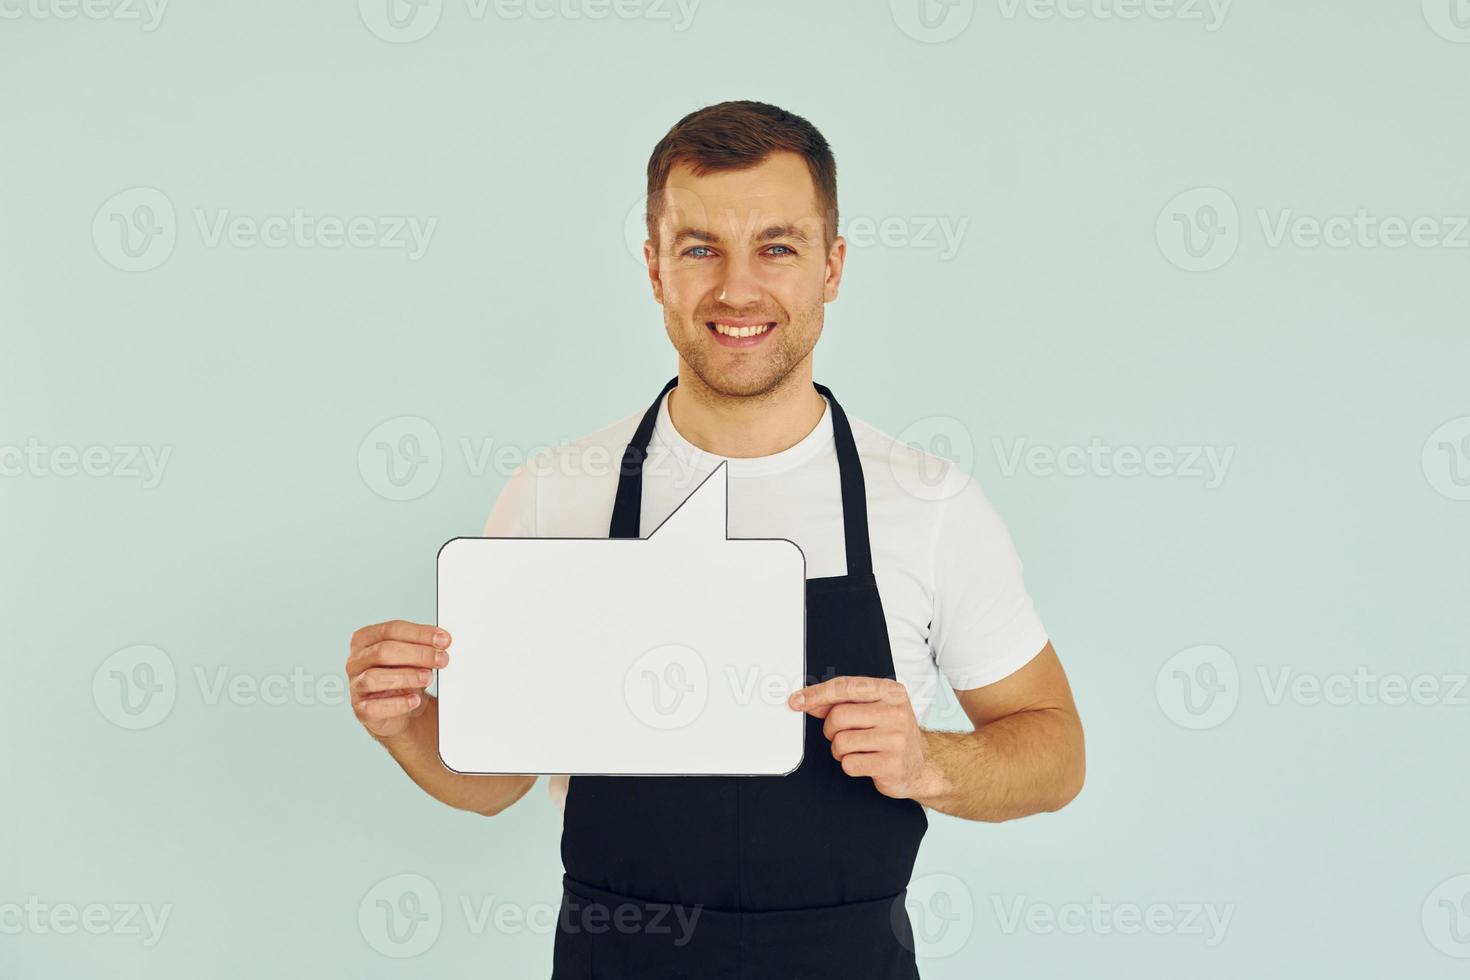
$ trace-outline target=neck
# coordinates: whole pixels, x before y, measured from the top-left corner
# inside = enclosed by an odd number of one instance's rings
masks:
[[[668,408],[671,421],[680,435],[704,452],[731,458],[764,457],[780,452],[798,443],[815,429],[826,410],[826,401],[812,385],[811,361],[809,357],[775,387],[756,396],[729,396],[711,389],[681,361],[679,369],[679,383],[669,394]]]

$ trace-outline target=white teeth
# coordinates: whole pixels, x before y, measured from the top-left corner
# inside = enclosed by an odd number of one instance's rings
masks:
[[[763,333],[769,328],[769,324],[764,324],[746,327],[735,327],[722,323],[716,322],[715,327],[717,332],[729,336],[740,338],[755,336]]]

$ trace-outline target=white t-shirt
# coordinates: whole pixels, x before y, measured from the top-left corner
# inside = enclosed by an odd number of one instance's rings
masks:
[[[938,696],[940,671],[956,691],[994,684],[1023,666],[1045,647],[1048,638],[1024,585],[1021,564],[1006,527],[974,479],[945,460],[901,443],[848,413],[866,485],[873,568],[887,624],[896,677],[905,685],[920,720]],[[789,538],[804,551],[808,578],[845,575],[846,570],[839,474],[830,409],[806,437],[784,451],[763,457],[729,458],[703,452],[673,427],[664,395],[644,465],[640,535],[647,537],[722,460],[728,462],[728,537]],[[486,536],[607,537],[622,455],[645,410],[640,410],[579,440],[537,452],[512,474],[494,505],[484,530]],[[554,776],[548,788],[557,807],[564,807],[568,777]]]

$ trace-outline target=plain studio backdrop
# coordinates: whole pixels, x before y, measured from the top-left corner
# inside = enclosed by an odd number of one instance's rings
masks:
[[[1470,10],[1454,1],[904,0],[851,3],[334,0],[331,4],[0,1],[0,592],[3,609],[0,973],[7,977],[546,976],[559,883],[558,819],[544,786],[493,820],[451,810],[423,795],[357,724],[341,690],[349,632],[381,618],[433,619],[435,551],[450,536],[478,533],[508,473],[533,449],[578,437],[646,406],[677,365],[635,251],[646,161],[657,139],[687,111],[728,98],[769,101],[810,118],[834,146],[849,261],[814,364],[852,414],[968,467],[1011,527],[1037,607],[1070,674],[1089,739],[1088,787],[1061,813],[990,826],[932,814],[910,904],[924,976],[1460,976],[1470,951],[1470,842],[1465,833],[1470,510],[1470,332],[1467,327]],[[935,723],[962,727],[952,700]]]

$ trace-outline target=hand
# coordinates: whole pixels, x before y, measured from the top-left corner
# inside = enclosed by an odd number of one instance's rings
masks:
[[[447,666],[449,659],[446,650],[452,640],[447,633],[434,626],[395,620],[363,627],[352,634],[346,668],[353,713],[369,732],[379,738],[389,738],[401,733],[427,706],[426,688],[432,679],[432,668]]]
[[[896,680],[854,676],[839,676],[794,692],[788,702],[792,708],[826,720],[822,731],[831,743],[832,755],[840,761],[844,772],[853,777],[871,777],[876,788],[886,796],[903,799],[919,797],[934,780],[935,774],[926,761],[924,737],[905,687]]]

